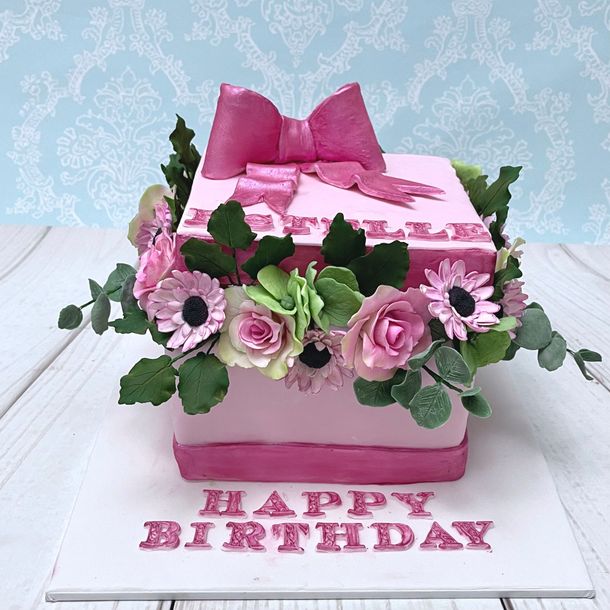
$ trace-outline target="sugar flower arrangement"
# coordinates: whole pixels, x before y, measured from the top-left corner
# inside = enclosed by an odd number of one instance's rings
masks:
[[[488,417],[492,408],[474,381],[478,368],[513,358],[519,349],[537,350],[539,366],[553,372],[570,354],[586,379],[592,379],[586,363],[600,361],[602,356],[588,349],[569,350],[563,337],[553,329],[540,304],[528,302],[520,279],[521,238],[511,242],[503,232],[509,209],[509,186],[519,177],[520,167],[502,167],[498,179],[490,184],[479,168],[455,162],[454,167],[478,214],[489,228],[498,253],[495,275],[467,271],[464,261],[443,260],[437,268],[425,270],[427,284],[403,290],[409,269],[408,244],[397,240],[367,248],[363,229],[357,230],[337,213],[319,251],[324,265],[311,262],[303,273],[285,264],[296,250],[291,235],[262,237],[251,256],[244,255],[256,239],[237,200],[221,204],[209,217],[210,242],[175,234],[201,157],[192,143],[194,134],[180,117],[170,139],[175,151],[162,169],[169,187],[154,185],[145,191],[127,235],[140,256],[137,269],[120,262],[103,285],[89,279],[91,300],[81,306],[68,305],[59,314],[59,328],[74,329],[83,322],[82,309],[92,304],[91,320],[94,331],[100,335],[111,327],[118,333],[147,334],[166,351],[155,359],[143,358],[120,380],[120,404],[164,403],[177,391],[187,414],[205,413],[222,402],[229,389],[228,367],[256,368],[259,373],[294,390],[315,394],[323,388],[337,389],[352,381],[356,397],[362,405],[384,406],[396,403],[409,410],[418,425],[432,429],[446,423],[451,411],[450,391],[459,394],[463,406],[475,416]],[[122,316],[110,321],[111,301],[120,302]],[[422,371],[433,381],[424,386]]]

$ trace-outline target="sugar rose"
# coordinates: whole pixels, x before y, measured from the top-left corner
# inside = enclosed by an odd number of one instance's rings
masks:
[[[226,317],[218,347],[217,355],[226,365],[247,368],[255,367],[266,376],[276,380],[285,377],[294,360],[302,351],[303,345],[295,336],[295,318],[273,312],[267,307],[249,300],[244,290],[240,287],[232,287],[225,290],[227,305],[225,312]]]
[[[342,342],[342,352],[347,366],[354,368],[359,376],[370,381],[383,381],[391,378],[399,367],[403,367],[411,356],[425,349],[431,342],[430,333],[427,324],[431,317],[427,309],[427,302],[419,290],[410,288],[406,292],[387,286],[379,286],[372,296],[365,298],[360,309],[350,320],[348,324],[349,329]]]

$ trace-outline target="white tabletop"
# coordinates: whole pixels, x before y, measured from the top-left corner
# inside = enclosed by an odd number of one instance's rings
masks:
[[[522,378],[520,392],[531,406],[531,419],[591,574],[597,593],[596,600],[409,600],[169,602],[105,602],[82,604],[45,604],[43,596],[70,512],[81,482],[111,384],[133,364],[120,354],[123,341],[146,341],[140,337],[119,337],[109,332],[100,338],[87,326],[71,333],[56,328],[57,313],[64,304],[88,300],[87,277],[103,281],[116,261],[134,262],[134,252],[121,231],[0,225],[0,304],[3,340],[0,345],[0,607],[11,609],[78,607],[93,610],[139,610],[150,609],[199,610],[308,609],[327,610],[500,610],[507,607],[517,610],[572,610],[610,607],[610,444],[608,440],[610,421],[610,247],[550,245],[527,245],[524,265],[529,295],[543,304],[555,328],[565,336],[569,345],[594,349],[606,354],[606,362],[590,366],[596,380],[586,384],[573,363],[550,375],[537,367],[534,353],[520,353],[512,364]]]

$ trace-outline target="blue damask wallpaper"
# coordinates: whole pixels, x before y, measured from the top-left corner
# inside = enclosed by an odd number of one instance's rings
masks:
[[[360,81],[382,146],[388,151],[409,151],[455,157],[482,164],[491,175],[503,164],[523,164],[524,176],[515,190],[511,230],[532,240],[610,242],[610,0],[435,0],[198,0],[165,2],[158,0],[1,0],[0,5],[0,134],[4,153],[0,171],[3,187],[0,221],[76,225],[123,226],[132,215],[143,187],[162,178],[157,164],[169,153],[168,137],[177,111],[198,131],[198,148],[204,148],[221,80],[252,87],[273,99],[284,113],[302,119],[320,99],[347,81]]]

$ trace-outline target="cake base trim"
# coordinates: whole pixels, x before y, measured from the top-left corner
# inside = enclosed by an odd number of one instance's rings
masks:
[[[465,434],[463,441],[457,446],[446,448],[402,448],[373,446],[294,443],[271,444],[263,443],[222,443],[195,445],[185,445],[173,440],[173,450],[182,478],[189,480],[210,480],[276,482],[294,482],[352,484],[403,484],[457,480],[464,475],[468,452],[468,440]]]

